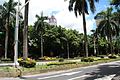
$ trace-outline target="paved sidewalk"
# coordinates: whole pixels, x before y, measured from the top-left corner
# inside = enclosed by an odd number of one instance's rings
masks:
[[[14,66],[14,63],[0,63],[0,66]]]

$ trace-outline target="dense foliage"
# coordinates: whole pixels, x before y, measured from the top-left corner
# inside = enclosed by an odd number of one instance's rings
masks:
[[[43,16],[43,12],[41,15],[36,15],[37,20],[35,22],[33,25],[29,25],[28,30],[28,56],[31,58],[39,59],[44,56],[55,57],[59,58],[59,57],[63,58],[67,58],[80,57],[86,56],[85,51],[86,50],[85,47],[85,39],[83,34],[78,32],[77,30],[63,28],[67,26],[63,26],[51,25],[50,24],[46,22],[47,18],[46,16]],[[92,31],[93,33],[89,35],[86,35],[88,40],[88,48],[89,56],[108,55],[110,52],[111,54],[113,53],[117,54],[120,53],[120,40],[119,36],[120,20],[120,12],[119,7],[117,2],[113,2],[116,4],[110,3],[113,5],[117,5],[118,8],[112,8],[118,10],[112,10],[108,8],[108,10],[98,13],[95,18],[96,20],[101,17],[104,17],[104,20],[102,20],[96,29],[97,30]],[[12,3],[8,2],[5,2],[4,5],[0,5],[0,58],[2,58],[6,56],[12,59],[13,59],[14,53],[14,35],[15,21],[15,17],[12,15],[16,13],[14,10],[17,3],[12,0],[9,1],[13,1]],[[23,29],[24,23],[23,25],[24,19],[23,21],[22,16],[19,15],[21,19],[20,18],[19,31],[19,53],[19,57],[23,56],[23,49],[22,51],[23,45]],[[10,9],[6,6],[9,4],[11,4],[11,6],[8,6],[12,9],[8,10]],[[6,36],[10,36],[9,37],[7,41]],[[8,54],[5,54],[6,50],[8,50],[7,53]],[[72,4],[69,8],[73,7]],[[2,8],[4,7],[7,7],[6,9]],[[8,33],[10,35],[5,35]],[[8,45],[6,43],[8,40]],[[9,32],[6,31],[9,29]],[[16,5],[13,6],[13,3],[14,4]],[[8,49],[5,48],[7,48],[8,46]],[[95,0],[97,1],[99,0]],[[13,8],[13,12],[12,10]],[[9,12],[9,16],[8,14]]]

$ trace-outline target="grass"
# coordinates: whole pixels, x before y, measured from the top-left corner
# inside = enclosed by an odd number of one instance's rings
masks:
[[[99,60],[95,59],[95,61],[91,62],[64,62],[50,63],[46,65],[36,65],[36,67],[32,68],[23,68],[25,67],[20,68],[22,72],[22,75],[29,75],[43,73],[53,71],[66,70],[76,68],[87,66],[93,65],[101,63],[105,63],[109,62],[116,61],[120,60],[120,57],[116,59],[100,59],[102,60],[98,59]],[[7,77],[5,76],[10,77],[14,77],[20,75],[20,70],[19,72],[16,68],[10,67],[0,67],[0,77]]]

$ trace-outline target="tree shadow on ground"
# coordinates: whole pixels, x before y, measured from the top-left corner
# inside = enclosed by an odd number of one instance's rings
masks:
[[[91,76],[84,79],[85,80],[93,80],[99,78],[100,78],[111,75],[116,74],[120,71],[120,65],[115,65],[111,64],[109,65],[105,65],[98,67],[98,69],[90,73],[86,73],[85,75],[89,75]],[[119,64],[120,64],[120,63],[119,62]]]
[[[21,79],[26,79],[28,78],[22,77],[18,77]]]

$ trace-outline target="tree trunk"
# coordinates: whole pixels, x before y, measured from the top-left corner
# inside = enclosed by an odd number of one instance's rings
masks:
[[[96,40],[94,36],[94,56],[96,56],[96,43],[95,45]]]
[[[110,33],[110,54],[113,54],[113,50],[112,39],[112,35]]]
[[[83,10],[82,14],[83,18],[83,23],[84,35],[85,47],[86,57],[88,57],[88,45],[87,34],[86,25],[85,14]]]
[[[29,2],[25,7],[24,19],[24,23],[23,34],[23,57],[25,60],[28,56],[28,18],[29,6]],[[29,0],[25,0],[25,4],[27,1]]]
[[[96,47],[96,56],[100,55],[99,54],[99,47],[97,42]]]
[[[69,43],[67,41],[67,48],[68,60],[70,58],[69,49]]]
[[[7,59],[8,46],[8,35],[9,37],[8,32],[9,34],[8,30],[8,26],[7,23],[8,25],[7,20],[6,18],[5,30],[6,29],[5,42],[5,59]]]
[[[43,38],[42,34],[40,35],[41,41],[41,57],[43,57]]]

